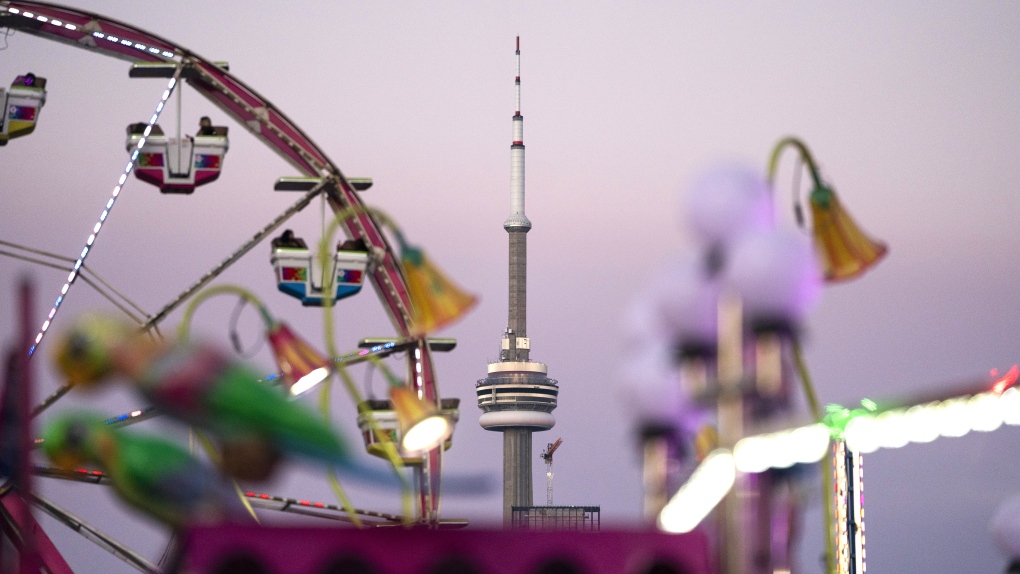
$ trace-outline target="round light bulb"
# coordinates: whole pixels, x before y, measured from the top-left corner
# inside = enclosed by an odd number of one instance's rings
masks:
[[[434,415],[424,419],[413,426],[404,434],[401,445],[405,451],[414,452],[426,451],[438,447],[452,434],[453,426],[446,417],[439,415]]]
[[[717,336],[717,310],[719,290],[717,283],[709,278],[706,263],[702,257],[681,257],[670,262],[660,270],[652,288],[651,295],[654,301],[655,314],[663,332],[672,343],[681,347],[714,347]]]
[[[314,387],[326,379],[330,375],[330,370],[324,366],[311,371],[306,375],[300,378],[290,389],[290,393],[294,396],[298,396]]]
[[[796,231],[783,229],[747,234],[733,247],[731,260],[726,272],[727,280],[741,295],[747,317],[752,321],[777,321],[795,324],[802,320],[820,297],[822,288],[822,277],[818,262],[809,238]]]
[[[622,398],[642,423],[674,425],[680,413],[681,393],[681,383],[678,369],[674,364],[670,348],[661,340],[647,342],[642,348],[636,349],[622,364],[620,376]]]
[[[773,199],[768,185],[757,170],[737,165],[718,167],[703,174],[690,189],[688,197],[686,219],[698,237],[709,245],[728,245],[745,233],[773,227]]]

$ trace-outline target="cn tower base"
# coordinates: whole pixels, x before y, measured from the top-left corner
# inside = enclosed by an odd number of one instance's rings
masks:
[[[525,428],[508,428],[502,431],[504,444],[503,449],[503,515],[505,528],[511,528],[513,506],[533,506],[532,475],[532,430]]]

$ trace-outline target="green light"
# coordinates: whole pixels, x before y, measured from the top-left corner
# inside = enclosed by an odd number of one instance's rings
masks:
[[[862,399],[861,404],[866,408],[857,408],[852,410],[837,404],[830,404],[826,406],[827,415],[823,418],[822,423],[829,428],[831,436],[835,440],[842,440],[846,428],[850,421],[857,417],[866,416],[874,416],[877,409],[877,404],[873,401],[869,399]]]

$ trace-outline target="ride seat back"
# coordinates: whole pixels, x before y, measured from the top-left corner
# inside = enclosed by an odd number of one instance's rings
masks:
[[[180,139],[174,138],[169,139],[167,147],[167,163],[169,175],[175,178],[186,178],[190,177],[193,161],[193,143],[191,138],[185,137]]]

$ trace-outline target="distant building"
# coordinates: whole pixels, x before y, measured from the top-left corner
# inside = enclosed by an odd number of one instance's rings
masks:
[[[600,506],[528,506],[522,507],[514,506],[512,510],[512,525],[513,529],[535,530],[600,531]]]

